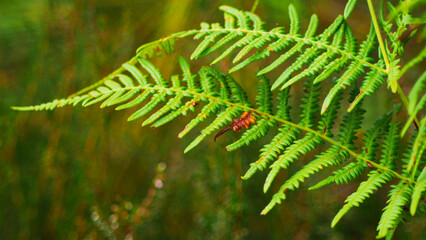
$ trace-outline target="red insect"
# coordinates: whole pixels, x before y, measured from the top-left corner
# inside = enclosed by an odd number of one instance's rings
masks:
[[[189,104],[193,106],[194,106],[194,107],[198,105],[199,104],[197,100],[194,101]]]
[[[255,119],[253,113],[254,112],[249,111],[248,112],[244,112],[240,118],[241,119],[234,119],[232,123],[227,127],[218,132],[216,136],[214,137],[214,141],[216,141],[216,138],[228,131],[232,129],[234,132],[239,131],[244,127],[246,127],[247,130],[250,125],[255,123]]]

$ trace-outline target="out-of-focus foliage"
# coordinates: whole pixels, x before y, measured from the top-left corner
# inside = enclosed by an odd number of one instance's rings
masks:
[[[258,152],[257,147],[245,148],[241,151],[229,153],[222,147],[235,137],[230,135],[217,143],[203,144],[183,157],[183,149],[189,142],[175,143],[171,137],[166,142],[163,136],[175,136],[188,119],[182,119],[172,125],[153,130],[139,127],[140,122],[124,123],[127,115],[110,110],[93,113],[93,109],[81,109],[77,111],[67,108],[60,111],[33,114],[12,112],[8,106],[44,102],[55,97],[67,95],[100,79],[132,56],[139,45],[160,38],[165,34],[198,27],[199,22],[214,18],[219,4],[226,4],[249,10],[252,3],[248,1],[192,1],[188,0],[144,1],[17,0],[0,2],[0,230],[3,239],[61,239],[66,238],[89,239],[122,239],[126,237],[136,239],[229,239],[237,238],[258,239],[371,239],[376,235],[374,227],[377,223],[386,198],[385,192],[377,194],[360,207],[360,211],[350,212],[333,231],[328,223],[347,195],[355,190],[357,185],[339,186],[339,194],[331,196],[320,191],[302,191],[289,195],[285,203],[267,216],[258,215],[271,197],[260,192],[265,174],[259,174],[250,181],[241,182],[240,177]],[[296,8],[307,16],[316,11],[324,27],[344,9],[343,1],[308,1],[307,5],[295,0]],[[259,14],[284,26],[288,26],[287,18],[281,15],[288,8],[288,1],[260,1]],[[418,239],[424,234],[424,220],[401,226],[395,237]],[[359,27],[355,35],[365,35],[369,28],[368,11],[361,11],[362,5],[353,15]],[[161,61],[155,63],[166,74],[174,71],[179,65]],[[378,91],[369,101],[387,102]],[[255,92],[257,86],[242,82],[245,88]],[[244,79],[244,73],[236,72],[238,78]],[[190,55],[190,50],[178,54]],[[261,140],[258,146],[265,144],[267,140]],[[367,122],[374,117],[366,115]],[[306,156],[312,158],[318,151]],[[278,175],[276,181],[286,177]],[[230,63],[220,62],[225,66]]]

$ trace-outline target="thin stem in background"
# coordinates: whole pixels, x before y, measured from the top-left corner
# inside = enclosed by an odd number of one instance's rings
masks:
[[[382,52],[386,67],[386,72],[390,71],[389,70],[389,66],[390,66],[388,59],[387,54],[385,50],[384,44],[380,33],[380,29],[377,20],[374,10],[373,4],[372,4],[371,0],[367,0],[368,5],[373,24],[375,29],[377,38],[380,46],[381,52]]]
[[[255,0],[251,9],[250,12],[254,13],[257,7],[260,0]]]

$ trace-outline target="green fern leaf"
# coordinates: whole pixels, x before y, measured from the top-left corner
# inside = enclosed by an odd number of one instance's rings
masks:
[[[315,116],[318,111],[319,93],[320,87],[319,85],[315,85],[312,83],[312,79],[311,79],[305,83],[305,88],[306,86],[307,91],[305,95],[302,99],[303,104],[301,106],[302,111],[301,115],[301,119],[300,123],[302,126],[311,127],[314,125],[314,120]]]
[[[114,110],[121,110],[133,107],[138,105],[145,101],[152,93],[150,90],[145,90],[145,91],[131,101],[123,104],[115,108],[117,109]],[[124,95],[123,98],[124,100]],[[129,100],[131,97],[128,99]],[[132,93],[131,95],[133,95]]]
[[[416,212],[418,204],[423,193],[426,189],[426,168],[423,168],[423,169],[417,180],[417,183],[413,190],[412,199],[410,206],[410,212],[412,216],[414,216]]]
[[[393,175],[389,172],[371,171],[367,180],[361,183],[357,190],[353,193],[345,200],[346,204],[341,208],[332,221],[331,226],[334,227],[345,214],[354,206],[358,207],[360,203],[361,203],[372,194],[376,190],[384,184],[392,179]]]
[[[316,156],[315,160],[311,161],[287,180],[281,187],[280,191],[284,191],[287,189],[293,190],[299,187],[300,182],[302,182],[310,175],[328,166],[340,164],[349,158],[348,152],[336,146],[332,146],[326,151]],[[358,107],[355,114],[346,114],[340,128],[342,130],[339,134],[339,142],[346,146],[353,146],[353,137],[356,131],[360,126],[362,119],[363,110]],[[318,125],[319,130],[325,134],[331,136],[331,133],[328,133],[327,129],[331,129],[332,123],[335,118],[337,110],[339,107],[340,95],[334,99],[335,103],[330,107],[328,112],[324,115]]]
[[[278,35],[282,30],[282,28],[278,27],[276,28],[275,28],[270,31],[271,37],[277,38],[279,39],[270,44],[264,49],[260,51],[257,52],[248,58],[233,67],[229,70],[229,73],[231,73],[241,69],[245,67],[251,63],[265,58],[270,56],[271,51],[277,52],[288,47],[288,45],[294,41],[294,40],[286,36],[278,36]]]
[[[295,80],[287,81],[293,73],[301,69],[304,64],[311,64],[312,60],[319,55],[319,50],[323,50],[322,49],[319,44],[305,50],[303,54],[298,57],[292,65],[283,72],[277,80],[278,82],[286,83],[280,88],[282,89],[286,88],[296,82]],[[339,16],[320,36],[322,37],[317,41],[319,43],[328,44],[328,40],[341,26],[344,21],[343,17]]]
[[[286,146],[290,145],[292,141],[296,139],[296,135],[300,134],[299,130],[294,128],[289,125],[283,125],[278,129],[279,133],[275,135],[269,144],[264,145],[260,152],[261,152],[260,157],[258,160],[250,164],[250,168],[242,178],[243,179],[248,179],[255,174],[258,170],[263,171],[267,167],[268,163],[278,156],[278,155],[284,148]],[[284,119],[290,121],[290,112],[289,114],[290,106],[288,100],[290,96],[288,88],[278,94],[278,101],[276,117]],[[262,81],[258,88],[259,94],[257,100],[257,104],[260,108],[264,105],[263,109],[269,109],[268,101],[266,101],[265,97],[269,96],[270,90],[265,88],[270,85],[266,78],[261,77]]]
[[[146,75],[142,74],[142,72],[135,66],[128,63],[125,63],[122,65],[124,69],[125,69],[138,81],[139,85],[146,85],[148,84],[147,77]]]
[[[346,160],[348,158],[348,154],[345,154],[345,151],[340,149],[339,147],[332,146],[324,152],[320,154],[312,161],[303,166],[303,168],[290,177],[282,186],[279,191],[286,191],[287,189],[294,190],[299,187],[300,183],[302,182],[311,175],[326,167],[339,164]]]
[[[182,138],[184,136],[191,130],[200,123],[204,121],[206,118],[212,114],[217,112],[222,104],[218,101],[211,101],[211,102],[204,106],[201,111],[197,116],[197,117],[193,119],[185,126],[184,130],[179,133],[178,138]]]
[[[331,49],[327,49],[327,51],[323,53],[318,57],[310,61],[312,62],[307,66],[305,68],[301,73],[296,75],[289,80],[283,87],[285,86],[286,87],[306,77],[314,76],[315,75],[328,64],[329,64],[329,60],[334,58],[337,53],[330,48]],[[334,37],[331,46],[335,48],[340,48],[341,43],[343,39],[345,27],[343,24],[338,32]]]
[[[379,12],[379,22],[388,38],[385,43],[387,51],[380,51],[378,56],[372,54],[377,37],[373,27],[364,42],[357,48],[356,40],[349,25],[346,21],[356,5],[357,0],[349,0],[342,16],[337,17],[322,33],[316,35],[319,18],[314,14],[305,33],[300,33],[300,22],[293,4],[289,6],[290,30],[286,33],[283,26],[265,30],[263,21],[253,13],[226,6],[219,7],[224,13],[224,25],[202,23],[200,29],[175,33],[139,47],[135,56],[115,71],[98,82],[64,99],[58,99],[35,106],[13,107],[18,110],[52,110],[58,107],[99,104],[101,108],[115,106],[116,110],[136,108],[128,120],[132,121],[146,116],[141,125],[159,127],[191,111],[196,112],[178,137],[182,137],[206,120],[206,127],[199,128],[200,134],[185,148],[185,154],[222,127],[217,136],[231,129],[235,131],[249,125],[242,116],[249,114],[251,123],[256,122],[232,143],[226,147],[229,152],[264,137],[271,128],[277,125],[277,132],[269,143],[262,147],[259,159],[251,164],[243,179],[248,179],[259,170],[270,169],[264,185],[264,192],[268,190],[280,171],[325,141],[332,145],[328,149],[319,153],[282,184],[261,214],[265,214],[286,198],[286,190],[296,190],[307,178],[326,167],[341,164],[353,156],[354,160],[311,188],[315,189],[331,183],[339,184],[353,180],[369,169],[368,179],[360,184],[357,190],[348,196],[344,205],[332,222],[332,227],[354,206],[358,206],[385,183],[396,177],[399,181],[389,193],[390,199],[383,213],[378,228],[378,237],[391,237],[397,224],[402,221],[402,209],[411,198],[410,212],[413,216],[417,211],[420,199],[426,189],[424,164],[426,160],[423,156],[426,148],[426,117],[418,124],[417,115],[426,105],[426,95],[421,95],[425,85],[426,74],[423,74],[408,96],[409,104],[402,98],[410,116],[402,132],[402,136],[414,120],[419,128],[402,162],[402,174],[397,173],[398,150],[400,146],[400,132],[396,114],[401,107],[396,105],[391,113],[382,115],[365,134],[359,154],[354,152],[356,139],[363,119],[362,100],[377,90],[386,79],[393,91],[399,88],[398,81],[406,70],[423,59],[426,48],[414,59],[401,68],[398,56],[404,49],[405,40],[400,43],[399,38],[413,22],[411,15],[404,13],[398,14],[395,7],[388,5],[391,14],[395,14],[395,26],[384,18],[382,6]],[[175,52],[175,40],[190,36],[201,41],[191,55],[192,60],[220,51],[219,57],[213,60],[212,65],[232,54],[234,64],[228,72],[237,71],[256,61],[275,56],[266,67],[257,72],[259,85],[254,107],[243,89],[231,76],[209,67],[203,67],[196,73],[191,71],[189,62],[182,57],[177,57],[182,73],[166,80],[156,66],[149,61],[151,57]],[[300,122],[296,123],[290,119],[289,87],[300,80],[305,80],[305,94],[301,100]],[[350,107],[343,117],[335,140],[332,133],[338,130],[334,125],[337,115],[345,89],[362,76],[366,72],[359,90],[354,87],[349,96]],[[318,104],[321,91],[319,83],[344,69],[324,99],[322,109]],[[277,69],[290,59],[292,60],[271,86],[265,74]],[[274,95],[271,91],[279,87],[283,90]],[[381,155],[376,161],[380,142]]]
[[[314,190],[320,188],[329,184],[334,183],[338,184],[347,183],[362,174],[367,166],[364,162],[359,161],[357,162],[352,162],[347,165],[344,167],[334,172],[333,171],[333,176],[329,176],[329,177],[319,182],[315,185],[309,188],[309,190]]]
[[[229,151],[233,151],[243,146],[244,145],[248,145],[252,142],[266,135],[266,134],[271,126],[274,126],[275,122],[274,120],[261,119],[258,123],[246,131],[244,133],[237,141],[227,146],[226,149]]]
[[[184,153],[186,153],[192,149],[200,143],[204,138],[213,133],[213,131],[217,130],[222,127],[228,123],[232,121],[232,120],[236,115],[242,111],[240,109],[231,107],[224,111],[220,113],[212,123],[201,131],[201,133],[194,141],[190,143],[184,151]]]
[[[261,152],[260,157],[256,162],[250,164],[250,168],[242,178],[243,179],[248,179],[252,176],[259,170],[261,171],[267,167],[268,163],[278,156],[278,154],[285,148],[283,147],[289,146],[299,133],[300,132],[288,125],[285,125],[279,129],[280,133],[279,133],[272,139],[270,143],[265,145],[260,151]]]
[[[246,16],[243,11],[241,11],[229,6],[220,6],[219,9],[230,15],[235,16],[237,19],[237,23],[239,28],[242,29],[249,29],[248,22]]]
[[[413,113],[418,102],[418,98],[422,90],[426,89],[426,72],[423,72],[423,73],[420,78],[416,81],[408,96],[409,105],[408,110],[411,114],[412,111]]]
[[[258,72],[258,76],[269,72],[276,68],[289,58],[295,54],[297,52],[301,52],[303,47],[305,46],[305,42],[301,41],[294,46],[284,54],[279,57],[272,63],[268,66]],[[312,15],[310,23],[307,30],[304,37],[308,39],[313,37],[318,24],[318,18],[316,15]],[[282,78],[284,77],[279,77],[274,83],[272,86],[272,90],[277,88],[278,86],[282,84],[285,79]]]
[[[386,74],[379,70],[379,69],[384,67],[384,63],[380,60],[379,62],[375,64],[376,65],[378,69],[374,69],[367,73],[365,79],[362,83],[359,94],[356,98],[350,105],[348,109],[349,112],[353,110],[353,109],[365,96],[369,96],[370,95],[378,89],[384,81],[385,79]]]
[[[426,147],[426,116],[421,122],[420,126],[419,127],[418,133],[415,139],[412,150],[411,151],[411,155],[409,159],[408,166],[407,164],[406,168],[409,173],[410,171],[414,174],[415,173],[420,162],[424,151]]]
[[[160,119],[156,121],[152,124],[152,127],[159,127],[169,122],[182,115],[185,116],[189,110],[193,111],[195,110],[194,105],[201,101],[201,97],[199,97],[197,96],[186,102],[185,105],[181,106],[179,109],[172,111],[168,114]]]
[[[401,105],[398,105],[393,108],[392,118],[390,122],[389,127],[386,132],[386,135],[383,141],[382,145],[383,145],[381,158],[380,160],[380,164],[392,170],[395,169],[395,163],[398,157],[398,148],[400,141],[399,134],[398,134],[400,130],[399,128],[401,124],[397,121],[397,112],[401,109]]]
[[[261,112],[272,113],[272,93],[271,93],[269,80],[264,76],[259,76],[259,81],[257,91],[256,100],[257,110]]]
[[[281,169],[286,169],[290,163],[297,159],[299,155],[303,154],[303,155],[315,148],[317,144],[321,143],[321,139],[318,136],[308,133],[305,137],[296,141],[286,149],[284,153],[271,165],[271,169],[268,175],[264,184],[264,193],[268,190],[276,176]]]
[[[189,64],[183,57],[179,56],[178,59],[181,69],[183,74],[184,80],[187,84],[188,89],[196,89],[196,86],[195,81],[192,74],[191,73]]]
[[[289,11],[290,25],[290,29],[289,33],[293,35],[295,35],[299,32],[300,28],[300,23],[299,18],[297,12],[295,8],[291,3],[289,6]]]
[[[167,81],[163,78],[158,68],[155,67],[152,63],[147,60],[143,58],[138,58],[137,60],[144,69],[147,70],[154,80],[156,84],[160,86],[167,87],[168,85]]]
[[[155,121],[160,117],[166,113],[172,110],[179,108],[182,104],[182,99],[184,98],[184,94],[182,93],[178,93],[175,97],[167,101],[167,103],[161,108],[142,123],[142,126],[145,126],[150,124]]]
[[[348,18],[352,12],[357,2],[357,0],[349,0],[345,7],[344,12],[344,18],[347,19],[348,19]]]
[[[269,129],[269,127],[274,126],[276,120],[270,119],[261,119],[257,124],[249,129],[242,135],[240,139],[232,144],[229,145],[225,148],[229,151],[233,151],[245,145],[249,145],[253,141],[257,140],[261,137],[265,136]],[[258,89],[258,93],[256,96],[256,105],[258,106],[257,111],[267,113],[272,113],[271,93],[270,88],[269,80],[264,76],[260,76],[259,79]]]
[[[162,102],[165,102],[166,100],[167,93],[164,91],[162,92],[160,92],[153,95],[151,100],[141,108],[131,115],[128,119],[128,121],[133,121],[145,115],[151,111],[158,105]]]
[[[215,31],[205,37],[203,41],[199,44],[197,48],[195,49],[190,58],[191,60],[196,59],[198,59],[203,52],[204,51],[209,47],[209,45],[215,42],[216,42],[216,38],[226,33],[222,31]],[[213,30],[222,29],[219,25],[213,25],[212,23],[211,29]]]
[[[375,34],[373,26],[372,26],[366,40],[362,43],[359,51],[357,57],[365,61],[353,61],[348,68],[343,74],[336,82],[335,84],[329,92],[324,101],[322,108],[321,113],[324,113],[327,109],[331,101],[334,97],[340,90],[344,89],[348,86],[351,86],[354,81],[363,73],[364,69],[364,64],[370,60],[368,56],[374,46],[375,42]]]
[[[264,34],[259,37],[255,39],[255,40],[248,44],[243,48],[240,51],[237,55],[233,60],[232,62],[235,63],[239,61],[254,48],[259,49],[263,47],[269,42],[272,40],[273,34],[269,35],[270,34]],[[232,72],[231,70],[230,73]]]
[[[381,217],[377,228],[378,232],[377,238],[382,238],[386,236],[390,230],[394,228],[398,224],[400,215],[403,210],[403,206],[409,201],[410,196],[412,192],[412,187],[407,182],[402,180],[398,185],[394,185],[392,190],[388,193],[389,198],[387,206],[384,209],[384,211]]]

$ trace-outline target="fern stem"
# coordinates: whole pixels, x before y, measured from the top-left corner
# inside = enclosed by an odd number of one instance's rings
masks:
[[[254,13],[257,7],[260,0],[255,0],[251,9],[250,12]]]
[[[373,4],[372,4],[371,0],[367,0],[368,5],[373,24],[375,29],[377,38],[380,46],[381,52],[382,52],[386,67],[386,73],[388,73],[390,64],[389,63],[387,55],[380,31],[380,29],[377,20],[374,10]]]
[[[410,116],[410,118],[414,119],[414,122],[417,128],[418,128],[419,124],[419,122],[416,116],[411,116],[412,113],[410,113],[409,108],[409,104],[407,99],[399,84],[397,86],[397,91],[400,97],[402,102],[403,102],[404,106],[407,111],[408,115]],[[407,130],[403,130],[402,132],[401,130],[401,138],[405,135],[406,131]]]

